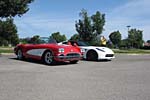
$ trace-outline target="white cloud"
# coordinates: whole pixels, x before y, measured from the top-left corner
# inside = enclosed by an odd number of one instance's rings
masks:
[[[131,27],[132,28],[136,28],[142,30],[143,30],[144,39],[146,40],[150,39],[150,11],[149,13],[150,5],[149,7],[150,3],[149,0],[132,0],[125,4],[118,7],[117,7],[107,14],[106,23],[106,31],[103,33],[106,33],[107,37],[112,31],[120,30],[123,36],[123,38],[126,38],[127,36],[127,27],[125,26],[130,25]]]
[[[122,5],[114,9],[113,12],[115,14],[121,14],[121,16],[130,16],[137,17],[137,15],[140,16],[144,14],[145,15],[150,15],[150,13],[148,13],[149,11],[150,5],[149,7],[150,3],[149,0],[131,0],[131,1],[127,3],[124,5]]]
[[[125,26],[130,25],[132,29],[133,28],[136,28],[142,30],[143,30],[144,39],[146,40],[150,39],[150,10],[149,12],[150,6],[150,1],[148,0],[127,0],[129,1],[125,4],[118,6],[115,7],[117,8],[112,9],[111,12],[106,12],[106,23],[105,28],[104,35],[108,37],[111,32],[119,30],[122,34],[123,38],[126,38],[127,36],[127,27]],[[76,33],[75,26],[75,20],[79,19],[70,17],[72,15],[68,15],[68,17],[60,15],[59,16],[57,15],[54,16],[53,14],[49,15],[50,14],[45,15],[42,13],[43,14],[31,15],[27,15],[20,18],[17,18],[16,17],[15,22],[18,28],[18,30],[20,37],[25,37],[32,36],[37,34],[43,36],[49,36],[50,34],[51,33],[59,31],[60,32],[64,34],[69,38],[71,35]],[[54,17],[57,16],[59,17]]]
[[[26,37],[36,35],[44,36],[48,36],[52,33],[55,32],[59,32],[66,35],[68,37],[72,36],[73,32],[75,32],[75,21],[74,19],[64,18],[62,19],[48,18],[44,16],[35,17],[31,16],[33,17],[27,17],[20,19],[15,20],[15,22],[18,28],[20,37]]]

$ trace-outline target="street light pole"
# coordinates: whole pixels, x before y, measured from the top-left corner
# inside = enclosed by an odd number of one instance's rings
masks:
[[[128,29],[128,33],[131,26],[129,25],[125,27],[129,28]]]
[[[130,27],[132,26],[129,25],[127,26],[128,30],[128,34],[129,36]],[[131,40],[130,43],[131,41],[131,46],[133,49],[133,44]]]

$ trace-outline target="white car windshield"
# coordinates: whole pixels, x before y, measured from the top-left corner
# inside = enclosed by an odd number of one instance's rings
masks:
[[[77,42],[78,46],[90,46],[88,44],[82,41],[79,41]]]

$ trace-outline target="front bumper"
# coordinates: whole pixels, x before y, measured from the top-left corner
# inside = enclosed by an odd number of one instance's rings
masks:
[[[115,56],[114,54],[102,54],[104,55],[100,55],[98,59],[99,60],[110,60],[116,57]]]
[[[59,55],[54,57],[55,60],[58,61],[69,61],[80,60],[82,58],[81,54],[75,53],[71,53],[69,54],[65,54],[67,55],[61,54]]]

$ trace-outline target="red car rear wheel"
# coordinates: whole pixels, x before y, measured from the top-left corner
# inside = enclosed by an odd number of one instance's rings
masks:
[[[18,49],[17,52],[17,59],[22,60],[24,59],[23,53],[21,49]]]

